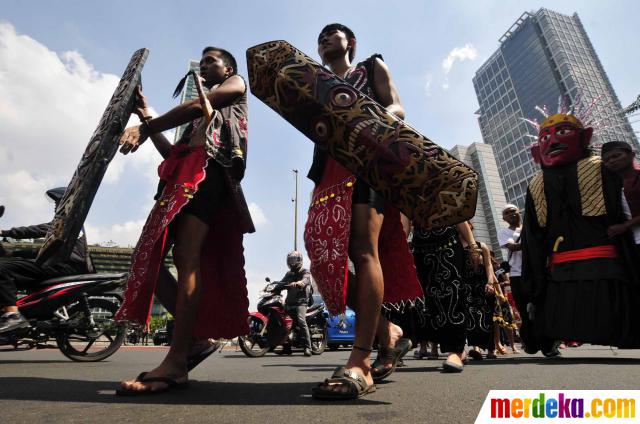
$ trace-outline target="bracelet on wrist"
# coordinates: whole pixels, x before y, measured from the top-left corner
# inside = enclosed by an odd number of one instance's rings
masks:
[[[138,115],[140,122],[145,122],[153,118],[151,114],[149,112],[147,107],[146,107],[142,109],[140,114],[138,114]]]
[[[149,118],[142,121],[141,122],[141,128],[149,134],[153,134],[154,132],[152,128],[151,127],[150,122],[152,119],[150,116]]]

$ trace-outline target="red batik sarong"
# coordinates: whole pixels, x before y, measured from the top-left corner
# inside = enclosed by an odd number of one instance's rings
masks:
[[[352,198],[356,177],[331,158],[327,158],[322,180],[315,188],[304,233],[305,246],[311,263],[310,269],[330,314],[339,314],[345,312],[349,270],[348,263],[350,228],[352,213]],[[384,277],[384,307],[399,310],[423,298],[423,293],[417,277],[415,267],[397,209],[387,205],[384,214],[384,219],[379,239],[379,255]]]
[[[167,183],[161,196],[156,202],[146,222],[132,256],[132,262],[123,303],[116,315],[116,319],[142,325],[148,323],[159,271],[162,262],[169,225],[198,190],[198,186],[205,178],[208,158],[204,146],[192,147],[185,145],[174,145],[170,155],[158,168],[159,177]],[[232,338],[247,333],[248,302],[242,240],[243,233],[237,220],[237,214],[231,202],[218,209],[212,220],[201,254],[201,297],[199,302],[197,323],[193,333],[195,338]]]

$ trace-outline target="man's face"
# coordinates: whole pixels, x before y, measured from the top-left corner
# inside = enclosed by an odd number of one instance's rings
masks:
[[[349,40],[346,34],[342,31],[335,29],[320,34],[318,41],[318,53],[324,63],[327,63],[335,58],[344,56],[347,52],[348,46],[352,46],[354,39]]]
[[[226,66],[219,51],[207,51],[202,57],[200,61],[200,75],[207,83],[214,84],[218,84],[224,81],[231,71],[231,68]]]
[[[515,226],[519,225],[520,221],[520,211],[517,209],[511,208],[504,211],[503,212],[503,220],[507,222],[510,225],[515,225]]]
[[[620,149],[616,148],[609,151],[602,155],[602,159],[606,168],[614,172],[618,172],[626,170],[633,167],[633,153],[628,151],[624,149]]]
[[[581,135],[581,129],[571,123],[564,122],[545,128],[540,131],[538,142],[540,149],[540,160],[543,165],[547,167],[551,167],[558,166],[575,162],[584,157],[586,146],[583,141]]]

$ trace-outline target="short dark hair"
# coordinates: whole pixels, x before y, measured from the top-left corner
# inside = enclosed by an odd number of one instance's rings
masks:
[[[351,29],[344,25],[339,23],[333,23],[325,26],[320,32],[318,36],[318,45],[320,42],[320,40],[323,34],[329,32],[336,30],[341,31],[346,35],[348,39],[356,39],[354,32]],[[355,56],[355,48],[349,52],[349,60],[352,61]]]
[[[234,56],[228,51],[224,49],[217,47],[209,46],[204,48],[202,52],[202,56],[209,52],[216,52],[220,53],[220,55],[225,65],[225,66],[232,67],[233,71],[231,75],[236,75],[238,71],[237,62]]]
[[[608,152],[615,149],[619,149],[625,151],[629,153],[633,153],[632,146],[627,143],[623,141],[613,141],[605,143],[601,146],[601,155],[603,155]]]

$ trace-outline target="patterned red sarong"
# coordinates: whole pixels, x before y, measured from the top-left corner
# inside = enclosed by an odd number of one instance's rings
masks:
[[[348,278],[348,258],[353,191],[356,177],[331,158],[327,158],[322,180],[315,188],[304,233],[305,246],[311,263],[310,270],[328,309],[331,314],[339,314],[345,312]],[[410,252],[398,210],[387,204],[379,240],[379,254],[384,280],[384,297],[383,301],[385,308],[400,310],[424,296],[417,277],[413,257]]]
[[[123,303],[116,315],[116,319],[144,325],[149,321],[152,303],[168,231],[168,226],[198,190],[198,186],[205,178],[205,169],[208,158],[204,146],[192,147],[185,145],[174,145],[170,155],[158,168],[160,178],[166,182],[164,190],[151,211],[132,256],[132,262]],[[219,209],[210,223],[210,228],[203,246],[201,258],[201,297],[199,302],[197,323],[193,333],[195,338],[231,338],[248,333],[247,319],[248,315],[248,302],[243,250],[243,233],[238,223],[235,208],[230,204]]]

